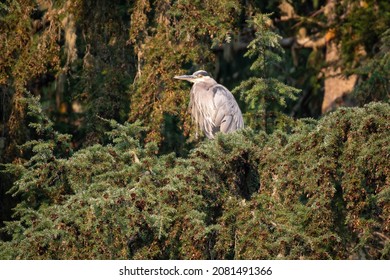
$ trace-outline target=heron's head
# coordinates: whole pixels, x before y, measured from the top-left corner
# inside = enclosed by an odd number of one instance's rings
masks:
[[[206,71],[202,70],[198,70],[191,75],[186,75],[176,76],[174,77],[175,79],[184,80],[194,83],[201,82],[206,82],[212,79],[208,73]]]

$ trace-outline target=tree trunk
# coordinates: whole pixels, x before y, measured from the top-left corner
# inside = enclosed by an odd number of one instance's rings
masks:
[[[340,61],[341,52],[340,51],[340,46],[333,41],[327,40],[326,49],[326,60],[327,66],[324,70],[325,74],[324,91],[324,97],[321,110],[323,114],[336,108],[343,105],[348,105],[344,97],[353,90],[356,83],[357,78],[356,74],[349,77],[346,77],[342,75],[340,67],[336,66],[337,62]],[[329,0],[325,8],[324,12],[328,20],[330,26],[336,19],[336,15],[335,11],[336,1],[334,0]]]
[[[348,105],[345,96],[352,91],[356,83],[357,79],[357,75],[351,75],[350,77],[346,77],[342,75],[340,67],[336,67],[334,66],[340,58],[340,50],[338,45],[334,42],[327,42],[326,55],[327,68],[325,69],[324,96],[321,113],[325,113],[343,105]]]

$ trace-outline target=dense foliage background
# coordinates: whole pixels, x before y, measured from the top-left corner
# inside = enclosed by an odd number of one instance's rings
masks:
[[[0,259],[373,259],[390,259],[390,4],[387,0],[343,1],[233,0],[211,1],[134,0],[97,1],[83,0],[7,0],[0,3],[0,227]],[[218,136],[212,141],[195,137],[195,128],[187,111],[190,85],[173,80],[173,76],[195,71],[204,68],[217,80],[232,90],[244,114],[246,128],[236,133]]]

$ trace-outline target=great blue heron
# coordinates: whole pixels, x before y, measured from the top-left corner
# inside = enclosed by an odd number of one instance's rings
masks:
[[[199,128],[203,131],[207,138],[213,139],[216,133],[220,131],[224,133],[227,133],[235,131],[244,127],[243,119],[241,111],[232,93],[227,88],[217,83],[205,70],[199,70],[190,75],[176,76],[173,78],[188,81],[194,84],[191,90],[189,107],[193,119]]]

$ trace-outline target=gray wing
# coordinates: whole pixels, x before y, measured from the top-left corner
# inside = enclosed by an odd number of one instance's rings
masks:
[[[213,121],[218,130],[224,133],[227,133],[235,131],[244,127],[243,117],[240,109],[234,97],[230,91],[221,85],[216,85],[211,88],[214,96],[213,100],[215,109]]]
[[[219,131],[226,133],[228,133],[244,127],[242,115],[239,107],[231,92],[221,85],[217,84],[209,88],[204,85],[200,84],[198,85],[194,85],[191,92],[189,108],[193,119],[197,125],[205,134],[209,139],[213,139],[215,134]]]

